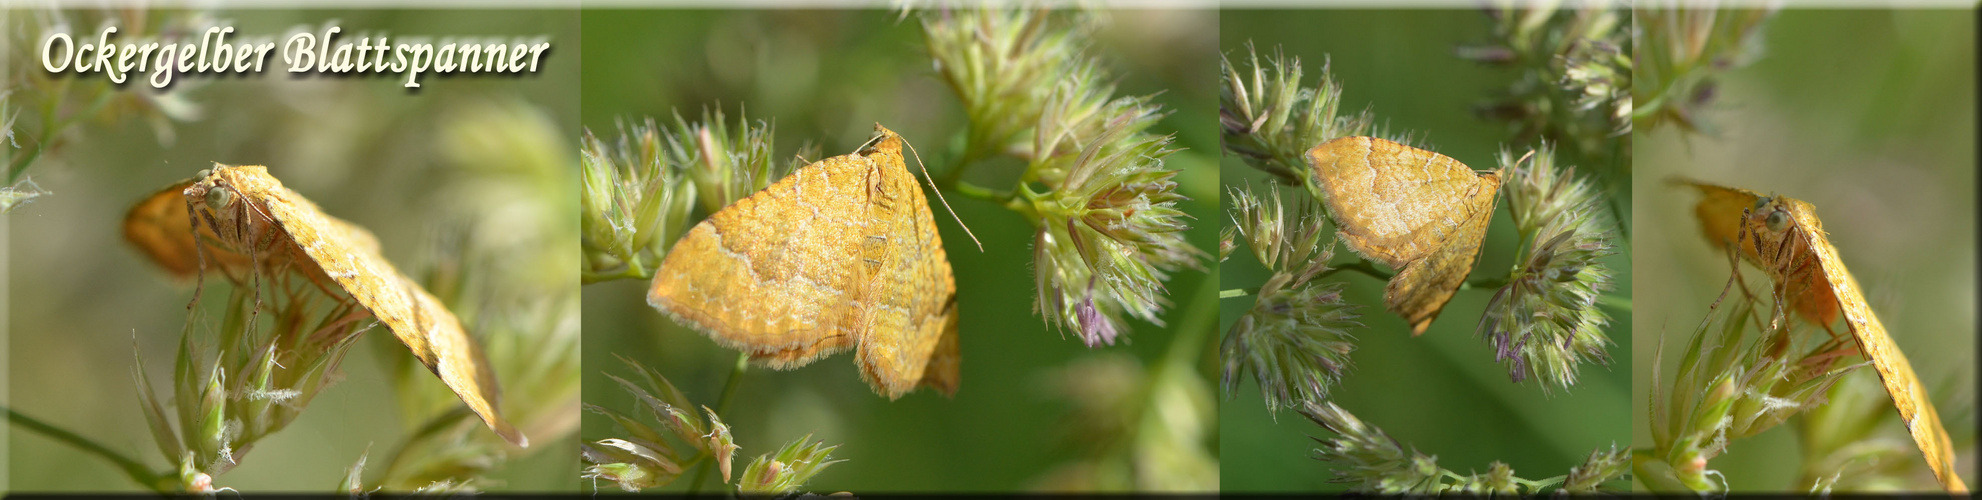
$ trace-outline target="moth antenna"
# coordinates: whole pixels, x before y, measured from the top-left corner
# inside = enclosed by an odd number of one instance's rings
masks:
[[[933,192],[938,196],[939,200],[952,215],[954,220],[958,222],[959,226],[963,228],[977,246],[981,253],[984,251],[981,243],[967,225],[962,222],[960,218],[949,205],[943,195],[940,188],[935,185],[932,177],[927,170],[926,165],[920,158],[913,145],[904,139],[902,143],[908,146],[912,153],[916,158],[917,162],[930,186]]]
[[[885,137],[884,135],[878,135],[878,134],[868,140],[869,141],[864,142],[853,151],[848,154],[857,154],[861,151],[866,149]],[[902,142],[906,143],[907,141],[903,140]]]
[[[1516,160],[1514,164],[1516,166],[1528,161],[1535,155],[1535,150],[1530,148],[1523,156]],[[1475,173],[1501,173],[1501,169],[1496,169],[1494,170],[1475,170]]]

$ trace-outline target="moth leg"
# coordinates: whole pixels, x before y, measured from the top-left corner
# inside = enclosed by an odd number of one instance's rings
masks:
[[[1799,254],[1791,251],[1792,246],[1798,242],[1794,232],[1797,226],[1789,226],[1788,230],[1791,233],[1783,235],[1783,243],[1776,247],[1776,253],[1771,260],[1772,263],[1784,262],[1787,257],[1793,263],[1793,257]],[[1785,272],[1785,277],[1790,273]]]
[[[1768,323],[1768,329],[1773,330],[1779,328],[1786,328],[1787,319],[1787,310],[1784,304],[1789,301],[1787,286],[1786,284],[1778,284],[1773,287],[1771,294],[1772,296],[1772,302],[1770,319]]]
[[[1738,283],[1743,294],[1751,304],[1759,300],[1755,295],[1752,288],[1748,286],[1740,270],[1738,265],[1742,244],[1750,239],[1750,230],[1736,230],[1737,240],[1731,242],[1727,252],[1733,280]],[[1767,329],[1759,315],[1749,315],[1758,331]],[[1738,227],[1745,228],[1746,222],[1750,214],[1748,209],[1744,209]],[[1759,256],[1759,243],[1754,243],[1757,252]],[[1753,239],[1759,240],[1758,236]]]
[[[1834,329],[1829,323],[1820,324],[1829,335],[1832,341],[1835,342],[1843,340],[1844,336]]]
[[[239,208],[239,215],[235,218],[237,234],[242,236],[250,258],[250,270],[253,294],[255,298],[254,305],[251,310],[247,324],[252,326],[256,324],[258,316],[263,304],[262,296],[263,274],[261,255],[262,247],[256,224],[251,220],[252,214],[249,210],[250,203],[243,199],[235,203]]]
[[[1746,236],[1744,232],[1737,231],[1738,237],[1737,241],[1728,243],[1727,251],[1728,265],[1730,276],[1724,283],[1723,288],[1709,306],[1708,313],[1702,318],[1702,322],[1699,328],[1702,330],[1706,329],[1717,311],[1730,292],[1739,283],[1744,297],[1751,305],[1755,300],[1742,280],[1739,264],[1739,256],[1740,242]],[[1497,293],[1495,299],[1499,298]]]
[[[331,336],[336,335],[346,327],[356,322],[372,316],[369,310],[356,306],[355,301],[341,301],[326,317],[335,319],[325,322],[323,326],[309,335],[310,342],[317,343],[333,344],[344,340],[340,337],[332,341]],[[350,333],[364,330],[357,330]]]
[[[228,242],[224,236],[209,207],[208,211],[201,211],[192,217],[196,220],[204,220],[211,231],[212,235],[202,234],[198,231],[198,224],[194,225],[193,236],[196,251],[200,256],[202,275],[206,269],[205,248],[209,246],[214,248],[232,252],[234,245]],[[218,270],[232,283],[241,284],[244,278],[234,273],[238,271],[224,265],[219,265]],[[216,263],[220,260],[216,255]]]
[[[204,279],[206,268],[205,252],[198,229],[201,216],[201,212],[194,209],[193,201],[189,198],[184,200],[189,220],[189,232],[192,240],[199,266],[196,276],[196,286],[193,298],[187,305],[187,309],[191,311],[196,307],[203,290]]]
[[[298,273],[304,275],[307,282],[322,292],[324,296],[329,296],[329,298],[336,298],[338,290],[343,290],[343,286],[337,285],[337,278],[331,278],[330,270],[323,270],[323,280],[317,280],[318,275],[303,269]],[[289,257],[289,266],[295,266],[295,256]],[[325,280],[330,283],[325,285]]]
[[[1786,320],[1786,310],[1784,305],[1788,298],[1787,280],[1780,280],[1784,282],[1774,283],[1771,287],[1771,296],[1772,302],[1770,318],[1764,330],[1773,330],[1783,325]],[[1744,209],[1741,221],[1742,227],[1747,227],[1747,231],[1738,231],[1738,238],[1753,238],[1751,244],[1755,251],[1755,256],[1758,261],[1763,257],[1764,251],[1761,246],[1761,238],[1758,229],[1748,224],[1752,214],[1752,209]],[[1774,266],[1773,262],[1757,262],[1765,271],[1772,270]],[[1740,241],[1737,241],[1737,249]]]
[[[1730,276],[1724,284],[1723,288],[1719,294],[1709,307],[1709,311],[1716,311],[1728,293],[1740,280],[1740,273],[1737,254],[1738,250],[1738,246],[1729,248],[1728,257],[1729,262]],[[1746,293],[1745,284],[1743,284],[1743,288],[1744,296]],[[1500,295],[1496,294],[1495,298],[1498,299]]]
[[[1791,281],[1802,284],[1801,294],[1808,294],[1812,292],[1812,285],[1820,285],[1828,286],[1828,283],[1815,283],[1813,279],[1821,272],[1814,258],[1808,259],[1797,259],[1786,275],[1794,277]],[[1802,238],[1804,230],[1799,226],[1790,226],[1792,236],[1789,241],[1800,247],[1793,255],[1804,255],[1808,253],[1809,247],[1808,241]],[[1818,324],[1828,333],[1833,342],[1838,341],[1842,335],[1828,322],[1822,322],[1818,319]]]
[[[1855,342],[1844,342],[1842,337],[1834,337],[1814,348],[1800,363],[1804,368],[1813,372],[1826,372],[1835,360],[1858,355],[1857,347]]]

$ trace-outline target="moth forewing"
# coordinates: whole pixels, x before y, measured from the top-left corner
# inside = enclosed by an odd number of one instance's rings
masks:
[[[1341,137],[1311,148],[1306,156],[1311,168],[1307,183],[1323,202],[1342,240],[1356,253],[1381,262],[1397,271],[1386,286],[1385,308],[1406,320],[1415,336],[1425,332],[1466,279],[1475,264],[1495,207],[1500,180],[1498,171],[1479,172],[1448,156],[1375,137]]]
[[[236,282],[259,288],[264,278],[280,281],[299,274],[335,300],[352,301],[378,319],[497,434],[520,447],[528,443],[498,412],[499,392],[491,365],[454,316],[439,301],[381,257],[376,239],[362,228],[326,215],[311,201],[285,187],[261,166],[230,166],[217,164],[194,179],[181,183],[179,213],[173,213],[172,204],[158,199],[171,191],[162,191],[135,206],[126,218],[126,235],[155,262],[177,275],[199,275],[203,269],[216,269]]]
[[[1701,190],[1704,199],[1695,207],[1706,236],[1720,245],[1731,233],[1752,243],[1736,247],[1741,255],[1770,275],[1777,304],[1791,303],[1805,320],[1827,330],[1841,314],[1858,350],[1872,362],[1907,429],[1938,481],[1950,492],[1966,492],[1966,487],[1955,471],[1952,445],[1928,394],[1908,360],[1866,302],[1855,278],[1846,268],[1810,204],[1784,196],[1763,196],[1756,192],[1679,179]],[[1735,221],[1732,229],[1724,221]]]
[[[1854,276],[1845,268],[1835,249],[1819,230],[1810,231],[1810,243],[1822,272],[1834,291],[1840,311],[1852,332],[1859,350],[1872,362],[1910,435],[1936,477],[1949,492],[1965,492],[1967,488],[1955,470],[1955,456],[1951,441],[1926,388],[1879,318],[1871,311]],[[1799,212],[1799,220],[1808,215],[1806,210]]]
[[[648,295],[649,303],[680,323],[706,335],[720,345],[746,352],[752,359],[778,369],[792,369],[846,348],[854,348],[862,376],[877,392],[895,399],[920,385],[931,385],[951,394],[956,387],[954,279],[924,196],[903,162],[901,137],[877,124],[873,148],[817,161],[722,209],[696,225],[672,247],[655,274]]]

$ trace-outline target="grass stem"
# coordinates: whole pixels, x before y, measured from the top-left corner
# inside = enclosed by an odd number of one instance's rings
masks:
[[[20,427],[76,448],[87,453],[98,456],[115,464],[133,481],[157,492],[170,492],[174,489],[169,485],[166,474],[154,472],[142,463],[76,433],[39,420],[18,412],[10,408],[4,408],[10,422]]]
[[[716,414],[721,415],[725,414],[729,403],[733,398],[743,374],[747,371],[749,357],[748,353],[739,353],[733,369],[725,383],[715,409]],[[713,459],[701,465],[687,492],[690,496],[700,492],[700,488],[707,476],[717,465]]]
[[[443,431],[455,424],[468,417],[472,414],[466,405],[456,405],[452,410],[434,416],[404,440],[387,460],[381,474],[378,478],[382,482],[393,477],[395,469],[409,450],[419,443],[438,435]]]

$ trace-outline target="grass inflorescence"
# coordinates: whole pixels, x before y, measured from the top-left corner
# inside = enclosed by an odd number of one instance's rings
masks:
[[[1223,362],[1222,389],[1230,396],[1248,373],[1256,380],[1270,411],[1298,406],[1304,401],[1322,401],[1351,366],[1349,355],[1356,348],[1349,330],[1362,327],[1356,305],[1343,300],[1342,283],[1319,281],[1333,255],[1334,242],[1323,243],[1325,218],[1312,198],[1297,194],[1294,201],[1285,200],[1277,188],[1265,200],[1246,189],[1232,189],[1232,223],[1257,259],[1273,273],[1257,292],[1255,304],[1226,333],[1221,350]]]
[[[1225,152],[1283,184],[1309,188],[1298,201],[1233,188],[1228,195],[1232,225],[1221,235],[1220,260],[1247,248],[1271,274],[1259,287],[1228,289],[1221,298],[1254,297],[1253,306],[1227,331],[1221,356],[1224,367],[1223,388],[1229,398],[1248,373],[1257,381],[1269,412],[1291,407],[1339,435],[1316,450],[1316,457],[1336,466],[1337,479],[1360,491],[1412,494],[1535,494],[1542,491],[1591,492],[1625,473],[1627,450],[1599,450],[1569,475],[1538,481],[1519,479],[1507,464],[1495,462],[1483,473],[1463,475],[1439,468],[1434,458],[1408,449],[1327,400],[1330,391],[1350,370],[1349,354],[1356,349],[1357,305],[1342,298],[1342,283],[1326,281],[1338,271],[1354,271],[1382,281],[1393,277],[1361,257],[1337,262],[1328,238],[1329,218],[1313,183],[1307,150],[1341,136],[1385,136],[1372,111],[1345,112],[1341,87],[1324,68],[1318,81],[1304,87],[1300,59],[1276,52],[1264,59],[1249,44],[1246,57],[1222,61],[1220,118]],[[1516,142],[1541,142],[1524,156],[1502,153],[1498,172],[1506,209],[1520,234],[1514,265],[1506,274],[1471,280],[1460,290],[1494,290],[1477,330],[1514,381],[1537,380],[1544,390],[1575,386],[1581,366],[1610,361],[1609,318],[1600,304],[1612,290],[1613,271],[1603,264],[1625,239],[1615,217],[1614,188],[1567,165],[1584,160],[1609,169],[1620,136],[1629,132],[1629,61],[1619,58],[1619,12],[1588,8],[1574,13],[1524,12],[1490,11],[1499,26],[1500,46],[1462,51],[1462,56],[1490,62],[1527,65],[1522,80],[1504,100],[1529,113],[1511,117],[1526,124],[1515,128]],[[1573,139],[1580,154],[1563,155],[1551,144]],[[1408,145],[1409,137],[1384,137]]]
[[[622,278],[649,279],[675,240],[692,226],[689,222],[698,205],[708,215],[760,190],[797,168],[804,157],[817,156],[816,148],[804,145],[790,162],[775,161],[775,128],[770,122],[739,119],[733,128],[721,111],[704,111],[700,120],[691,123],[675,113],[672,128],[659,125],[651,118],[619,125],[617,135],[605,140],[586,130],[581,153],[583,245],[586,283]]]
[[[844,460],[831,460],[831,454],[837,447],[812,440],[810,435],[795,440],[774,453],[761,455],[737,474],[732,465],[739,449],[729,427],[709,406],[696,406],[660,372],[621,358],[637,374],[638,383],[620,377],[607,375],[641,404],[641,411],[630,414],[586,403],[586,409],[609,418],[620,432],[618,437],[596,439],[581,444],[581,456],[586,465],[581,474],[584,478],[604,481],[630,493],[667,486],[700,465],[717,469],[724,484],[733,482],[738,493],[746,495],[780,495],[798,492],[805,483],[829,466]]]
[[[89,122],[113,124],[140,120],[150,125],[159,145],[170,147],[176,140],[174,124],[198,121],[204,108],[188,97],[204,84],[197,79],[175,83],[172,92],[133,91],[104,78],[66,78],[46,73],[35,63],[43,58],[33,52],[50,33],[74,33],[82,26],[116,25],[123,28],[117,35],[126,39],[159,37],[162,42],[192,39],[209,26],[229,24],[205,10],[128,8],[81,11],[48,10],[18,11],[30,20],[5,35],[8,63],[22,66],[8,69],[9,81],[0,82],[0,146],[7,152],[6,182],[0,189],[0,214],[6,214],[22,204],[52,193],[38,186],[27,173],[30,168],[51,159],[56,163],[66,160],[59,155],[81,136]]]
[[[1555,166],[1555,151],[1545,143],[1540,149],[1518,158],[1504,151],[1500,158],[1506,182],[1503,186],[1510,214],[1525,243],[1515,268],[1495,292],[1479,322],[1478,330],[1494,349],[1497,359],[1508,365],[1512,380],[1538,379],[1543,388],[1574,386],[1579,368],[1588,363],[1609,363],[1607,349],[1612,343],[1604,331],[1610,321],[1597,302],[1612,286],[1611,271],[1599,260],[1615,253],[1616,230],[1604,210],[1599,191],[1569,168]]]
[[[1568,167],[1558,167],[1555,150],[1547,144],[1518,158],[1505,154],[1500,159],[1506,205],[1524,239],[1517,265],[1505,278],[1481,282],[1497,290],[1478,326],[1516,382],[1537,377],[1547,386],[1572,387],[1579,367],[1590,362],[1608,362],[1607,316],[1597,307],[1598,298],[1611,288],[1611,272],[1598,260],[1615,253],[1615,242],[1621,240],[1600,189]],[[1373,133],[1371,113],[1342,114],[1339,87],[1325,72],[1313,89],[1301,88],[1299,59],[1276,56],[1263,62],[1254,52],[1247,68],[1234,67],[1228,59],[1223,68],[1226,83],[1221,110],[1228,153],[1288,184],[1307,184],[1309,167],[1304,156],[1306,149],[1342,134]],[[1321,206],[1297,210],[1300,224],[1284,215],[1276,191],[1273,204],[1261,204],[1249,192],[1233,191],[1233,221],[1260,261],[1275,272],[1235,331],[1255,335],[1278,330],[1259,328],[1265,319],[1339,302],[1339,294],[1323,293],[1299,301],[1308,307],[1293,308],[1283,293],[1307,293],[1323,289],[1300,287],[1331,269],[1355,270],[1383,279],[1389,278],[1365,261],[1331,265],[1332,253],[1283,255],[1281,238],[1292,238],[1295,245],[1319,246],[1325,220]],[[1310,396],[1318,400],[1346,368],[1347,353],[1354,348],[1346,329],[1361,326],[1345,320],[1341,311],[1286,323],[1332,340],[1307,344],[1307,354],[1273,361],[1261,351],[1233,348],[1246,342],[1229,333],[1226,340],[1227,390],[1236,382],[1232,368],[1251,365],[1256,373],[1281,373],[1261,380],[1271,408],[1290,406]],[[1316,205],[1308,198],[1301,206]],[[1291,392],[1284,387],[1306,387]]]
[[[1789,321],[1782,308],[1769,306],[1739,284],[1738,276],[1733,274],[1684,349],[1677,371],[1669,380],[1663,375],[1663,345],[1654,362],[1654,385],[1649,402],[1652,447],[1634,451],[1634,466],[1645,485],[1656,491],[1726,491],[1726,479],[1708,465],[1710,461],[1725,452],[1731,441],[1752,436],[1785,423],[1789,418],[1823,405],[1833,387],[1848,374],[1865,364],[1842,364],[1843,355],[1853,348],[1850,338],[1824,335],[1810,324]],[[1730,260],[1730,272],[1737,271]]]
[[[1753,63],[1762,56],[1762,32],[1776,11],[1772,8],[1668,8],[1634,8],[1632,38],[1639,50],[1631,52],[1636,78],[1648,84],[1633,88],[1631,100],[1637,104],[1631,115],[1633,122],[1648,131],[1669,125],[1688,133],[1715,131],[1706,115],[1715,103],[1722,74]]]
[[[1277,182],[1300,186],[1307,182],[1309,167],[1304,154],[1308,149],[1334,138],[1352,136],[1383,135],[1374,124],[1374,115],[1367,110],[1351,113],[1342,110],[1341,96],[1342,88],[1331,76],[1325,61],[1314,88],[1302,87],[1303,70],[1300,58],[1286,56],[1277,49],[1264,63],[1249,43],[1245,70],[1241,70],[1227,58],[1221,58],[1220,123],[1225,152],[1242,159],[1249,165],[1274,175]]]
[[[1205,253],[1184,240],[1189,218],[1175,204],[1184,200],[1163,161],[1172,152],[1172,137],[1148,131],[1168,114],[1146,96],[1116,96],[1109,74],[1083,43],[1098,25],[1097,14],[1075,9],[1064,23],[1045,9],[939,8],[921,15],[926,47],[940,77],[963,103],[969,128],[963,146],[937,187],[1003,205],[1029,219],[1036,229],[1033,245],[1037,312],[1050,323],[1075,334],[1090,347],[1110,345],[1127,332],[1124,315],[1161,325],[1160,313],[1169,303],[1164,283],[1179,268],[1200,268]],[[970,168],[998,156],[1014,157],[1027,164],[1016,185],[1002,191],[972,185],[962,179]]]
[[[1595,494],[1603,483],[1626,477],[1629,452],[1615,448],[1596,450],[1582,463],[1565,475],[1537,480],[1527,480],[1515,476],[1511,467],[1499,461],[1492,462],[1484,473],[1462,474],[1439,467],[1436,457],[1408,448],[1376,427],[1369,425],[1333,403],[1309,401],[1299,411],[1312,422],[1335,434],[1332,438],[1314,438],[1320,446],[1312,451],[1314,459],[1335,464],[1334,481],[1352,484],[1356,490],[1389,494],[1420,495],[1453,494],[1492,495],[1534,495],[1551,488],[1566,494]]]

